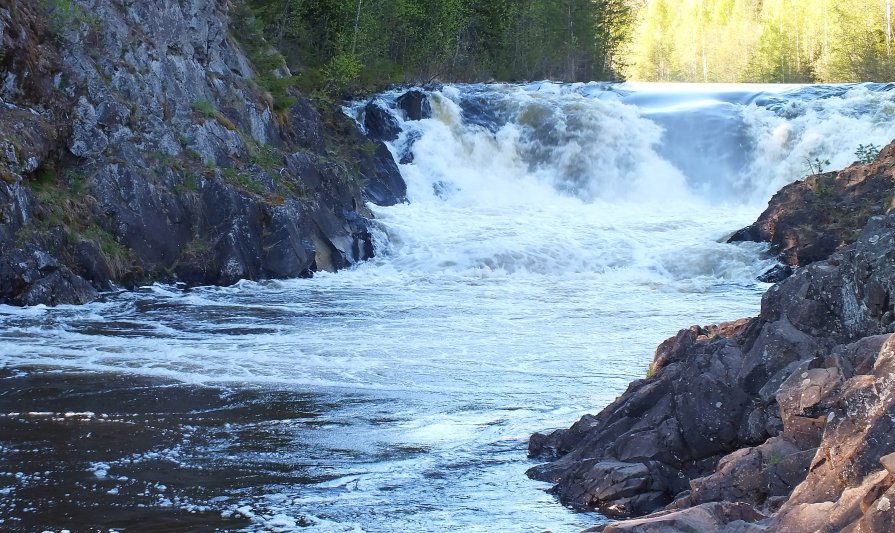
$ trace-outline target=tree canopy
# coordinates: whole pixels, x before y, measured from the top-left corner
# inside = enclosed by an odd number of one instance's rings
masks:
[[[234,11],[239,39],[256,43],[260,37],[276,49],[299,83],[312,87],[373,87],[394,82],[455,81],[557,79],[572,81],[612,79],[618,76],[618,50],[627,38],[632,10],[627,0],[241,0]],[[255,50],[252,59],[264,63],[265,50]]]
[[[834,82],[891,80],[895,74],[895,59],[892,48],[891,0],[647,0],[639,6],[637,23],[625,55],[629,67],[625,72],[631,78],[647,81],[739,82]]]

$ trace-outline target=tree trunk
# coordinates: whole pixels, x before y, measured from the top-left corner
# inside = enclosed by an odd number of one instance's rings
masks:
[[[886,47],[887,57],[891,57],[892,30],[891,9],[891,0],[886,0],[885,5],[886,29]]]
[[[361,13],[361,8],[362,0],[358,0],[354,30],[353,40],[352,47],[352,56],[356,56],[356,50],[358,37],[359,27],[359,21]]]

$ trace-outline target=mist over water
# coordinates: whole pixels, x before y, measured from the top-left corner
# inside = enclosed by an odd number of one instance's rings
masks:
[[[602,519],[597,515],[572,513],[543,491],[548,486],[524,478],[528,434],[570,425],[582,414],[596,412],[644,374],[657,344],[684,327],[755,315],[765,286],[754,279],[773,264],[759,244],[724,245],[724,237],[755,219],[777,188],[807,174],[806,160],[830,159],[829,170],[850,165],[858,144],[886,145],[895,135],[893,94],[888,87],[868,85],[825,87],[538,83],[529,85],[447,86],[430,94],[433,118],[407,122],[395,108],[398,91],[378,97],[398,118],[404,131],[391,148],[408,183],[409,204],[374,209],[377,258],[350,270],[306,280],[274,281],[184,291],[156,285],[83,307],[0,309],[0,366],[158,376],[197,386],[215,385],[250,397],[232,408],[248,413],[210,431],[188,429],[193,444],[168,455],[182,469],[228,466],[262,472],[263,482],[216,486],[206,495],[155,487],[160,503],[243,516],[255,530],[386,531],[577,531]],[[302,416],[275,415],[283,397],[303,399]],[[15,497],[20,477],[0,471],[0,488]],[[113,461],[84,467],[113,471],[120,465]],[[359,118],[364,102],[346,109]]]

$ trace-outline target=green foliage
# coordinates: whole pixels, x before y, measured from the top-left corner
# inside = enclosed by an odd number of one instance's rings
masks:
[[[823,181],[819,180],[816,184],[813,192],[817,200],[823,203],[827,203],[832,196],[834,191],[830,183]]]
[[[102,252],[115,277],[129,266],[129,250],[118,242],[114,235],[99,225],[95,217],[95,200],[85,193],[87,186],[87,175],[81,171],[72,169],[60,173],[54,166],[47,165],[38,172],[34,178],[25,182],[43,207],[32,222],[19,230],[15,236],[20,244],[45,237],[49,229],[58,228],[63,229],[68,245],[84,241],[92,241]]]
[[[269,95],[272,109],[282,111],[292,106],[295,102],[295,97],[290,94],[290,89],[297,84],[296,77],[283,75],[281,71],[286,65],[286,60],[281,53],[270,45],[263,30],[264,26],[262,19],[269,19],[277,28],[278,40],[282,40],[288,35],[292,35],[291,31],[287,33],[283,20],[289,20],[290,15],[277,9],[280,3],[285,9],[294,4],[296,0],[283,0],[259,2],[245,0],[238,3],[233,13],[234,27],[234,35],[243,47],[258,74],[256,80],[260,88]]]
[[[55,187],[58,177],[54,166],[43,166],[35,175],[35,179],[33,183],[33,188],[35,189],[44,190],[51,187]]]
[[[99,31],[102,26],[102,22],[99,17],[87,11],[72,0],[42,0],[49,13],[50,21],[55,31],[60,32],[66,29],[71,28],[85,24],[93,31]]]
[[[120,244],[114,236],[106,230],[96,225],[90,225],[79,232],[79,237],[92,241],[97,244],[106,256],[118,263],[126,262],[128,255],[127,248]]]
[[[69,171],[67,174],[68,184],[69,188],[76,194],[80,194],[85,190],[86,186],[86,175],[82,172],[73,171]]]
[[[875,160],[881,149],[872,143],[867,145],[861,144],[858,147],[855,153],[860,163],[865,164],[871,163]]]
[[[199,180],[197,176],[191,172],[185,171],[182,177],[183,182],[175,187],[176,192],[181,193],[188,193],[195,192],[199,190]]]
[[[198,236],[197,236],[184,247],[183,254],[186,256],[199,257],[203,257],[209,254],[213,248],[212,244],[206,240]]]
[[[345,90],[359,78],[363,68],[363,66],[355,55],[342,53],[334,57],[328,62],[323,71],[326,82],[325,91],[332,94],[337,94]]]
[[[895,53],[890,18],[886,11],[887,0],[650,0],[644,3],[625,59],[630,65],[626,73],[636,79],[647,81],[734,82],[744,81],[797,83],[804,82],[886,81],[895,77]]]
[[[254,180],[250,173],[234,168],[226,168],[221,171],[222,175],[227,182],[240,187],[250,192],[260,195],[264,194],[266,192],[262,184]]]
[[[279,83],[326,97],[352,91],[370,90],[400,81],[473,81],[497,78],[509,80],[552,78],[579,81],[613,78],[619,69],[619,52],[632,26],[632,11],[627,0],[244,0],[234,11],[235,31],[259,73],[259,85],[270,91],[275,100],[288,92],[272,86],[271,74],[285,64],[296,75]]]
[[[290,94],[289,89],[296,86],[297,82],[295,76],[284,77],[280,77],[273,75],[259,77],[259,84],[269,93],[271,101],[272,107],[275,111],[282,111],[291,107],[296,102],[296,98]]]
[[[4,166],[0,166],[0,180],[1,180],[8,184],[12,184],[16,183],[17,179],[15,175],[7,168],[3,165]]]
[[[831,164],[830,160],[817,157],[816,156],[813,160],[806,157],[805,159],[807,171],[808,171],[809,175],[814,175],[823,174],[827,166]]]
[[[282,154],[275,148],[269,145],[261,145],[254,149],[251,155],[251,163],[265,170],[272,171],[278,171],[282,168],[283,158]]]
[[[217,111],[211,102],[205,99],[201,99],[192,103],[191,108],[194,112],[206,118],[215,118],[217,115]]]

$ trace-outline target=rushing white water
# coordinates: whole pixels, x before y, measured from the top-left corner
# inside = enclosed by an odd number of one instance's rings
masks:
[[[883,86],[814,87],[571,85],[545,83],[526,86],[448,86],[431,94],[434,118],[402,123],[403,135],[391,146],[398,159],[412,153],[412,163],[402,165],[410,203],[375,209],[377,258],[352,270],[305,280],[279,281],[183,291],[155,286],[79,308],[0,308],[0,365],[157,375],[188,383],[265,391],[251,409],[280,394],[310,395],[315,414],[312,424],[303,419],[239,421],[176,455],[184,467],[222,460],[254,466],[260,455],[235,438],[249,427],[279,443],[263,460],[295,469],[308,479],[219,489],[212,499],[166,498],[176,505],[200,505],[250,518],[255,530],[311,528],[340,531],[576,531],[600,519],[565,509],[525,476],[527,435],[535,431],[567,426],[582,414],[598,410],[644,374],[655,346],[680,328],[755,314],[764,286],[754,279],[772,264],[759,244],[724,245],[724,236],[753,221],[777,188],[806,174],[806,160],[830,160],[829,169],[851,164],[858,144],[884,145],[895,136],[893,93]],[[382,104],[393,108],[396,93],[381,95]]]

